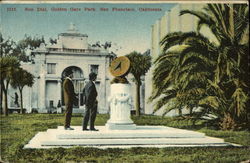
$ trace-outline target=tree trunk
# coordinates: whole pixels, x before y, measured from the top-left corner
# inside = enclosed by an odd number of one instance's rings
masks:
[[[20,113],[23,114],[24,113],[23,108],[23,100],[22,89],[19,89],[20,93],[20,110],[21,108]]]
[[[180,116],[182,116],[182,108],[178,108],[179,117]]]
[[[140,116],[140,86],[139,82],[136,82],[136,93],[135,102],[136,116]]]
[[[193,106],[192,105],[189,109],[189,113],[191,117],[193,113]]]
[[[3,91],[1,83],[0,86],[1,87],[0,90],[1,90],[0,95],[0,110],[2,115],[3,111]]]
[[[9,82],[7,80],[6,85],[5,87],[4,81],[1,81],[0,85],[1,84],[2,102],[1,100],[2,104],[3,108],[2,107],[4,115],[7,116],[8,116],[8,102],[7,98],[8,86]]]
[[[5,116],[8,116],[8,105],[7,94],[7,90],[3,90],[3,111]]]

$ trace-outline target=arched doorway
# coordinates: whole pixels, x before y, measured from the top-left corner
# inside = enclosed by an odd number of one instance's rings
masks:
[[[72,81],[74,86],[74,90],[75,92],[78,96],[78,101],[77,105],[74,105],[74,108],[79,108],[81,105],[81,101],[83,94],[82,96],[82,91],[84,87],[84,79],[85,81],[82,70],[78,67],[74,66],[70,66],[65,69],[64,70],[62,73],[62,84],[64,81],[66,76],[65,73],[68,69],[71,69],[73,72],[73,77]],[[62,86],[62,90],[61,88],[62,92],[61,94],[62,96],[62,105],[65,105],[64,101],[63,88],[63,83]]]

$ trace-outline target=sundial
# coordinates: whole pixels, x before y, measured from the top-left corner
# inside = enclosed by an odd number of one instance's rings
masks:
[[[109,69],[111,74],[116,77],[120,77],[124,76],[128,73],[130,66],[130,61],[127,57],[123,56],[119,56],[121,57],[118,57],[112,61],[110,66]]]

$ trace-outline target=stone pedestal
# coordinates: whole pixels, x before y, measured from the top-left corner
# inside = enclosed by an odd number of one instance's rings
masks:
[[[112,84],[111,87],[111,93],[109,98],[110,108],[110,118],[105,125],[107,129],[112,130],[127,130],[136,129],[136,126],[133,122],[130,117],[131,103],[131,95],[130,91],[131,87],[130,84]]]
[[[82,126],[71,126],[76,130],[64,130],[64,126],[59,126],[55,129],[48,129],[47,131],[39,132],[23,147],[36,149],[47,148],[66,148],[78,146],[88,147],[103,148],[120,148],[143,147],[165,148],[168,147],[201,147],[234,146],[241,146],[225,142],[223,139],[209,137],[203,133],[187,130],[179,129],[163,126],[137,126],[135,130],[109,130],[104,126],[94,126],[100,131],[82,131]]]

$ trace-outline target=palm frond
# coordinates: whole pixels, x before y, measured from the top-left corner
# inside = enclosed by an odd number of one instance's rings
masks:
[[[190,14],[195,16],[199,18],[200,21],[201,19],[204,24],[209,24],[207,25],[212,24],[214,23],[212,18],[211,20],[211,17],[207,14],[203,12],[199,11],[186,10],[182,10],[180,13],[180,16],[187,14]]]
[[[172,94],[164,95],[164,97],[162,97],[158,100],[154,109],[154,113],[155,112],[159,110],[164,106],[170,102],[174,97],[175,99],[176,94],[174,93]]]
[[[199,105],[207,105],[215,110],[219,109],[220,103],[219,99],[217,98],[219,97],[213,96],[208,96],[203,99],[199,101]]]
[[[166,105],[164,111],[162,115],[163,116],[164,116],[171,111],[176,109],[179,108],[175,106],[177,105],[171,105],[171,104],[167,106]],[[174,99],[172,99],[172,103],[175,103]]]
[[[233,94],[232,97],[234,100],[232,102],[230,106],[230,110],[233,110],[235,114],[239,117],[245,110],[244,108],[246,107],[247,102],[249,99],[249,98],[246,93],[241,89],[243,88],[237,88]]]
[[[180,32],[172,32],[174,33],[170,33],[165,36],[161,41],[160,43],[162,47],[163,45],[163,52],[165,52],[170,48],[176,45],[180,45],[184,43],[187,40],[185,39],[196,38],[197,34],[196,32],[185,32],[187,33]]]

